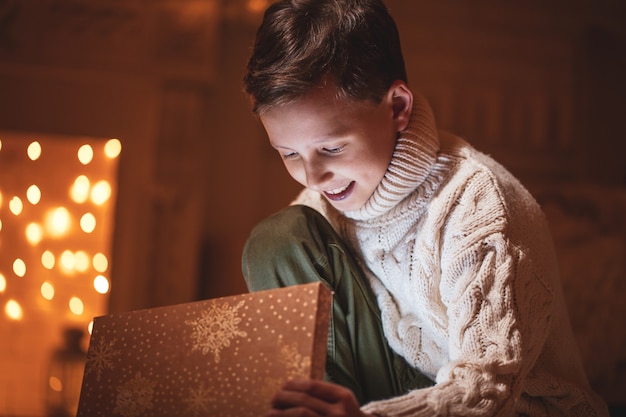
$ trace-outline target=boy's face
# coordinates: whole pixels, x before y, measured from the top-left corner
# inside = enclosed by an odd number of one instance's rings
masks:
[[[390,162],[395,146],[397,132],[405,128],[408,121],[398,116],[397,101],[391,89],[379,105],[370,101],[335,100],[335,87],[330,85],[313,91],[295,102],[280,106],[271,107],[260,115],[271,144],[279,153],[289,174],[302,185],[321,194],[339,211],[352,211],[361,208],[373,193],[382,179]]]

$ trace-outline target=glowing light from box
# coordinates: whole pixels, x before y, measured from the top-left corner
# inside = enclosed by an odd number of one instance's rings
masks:
[[[0,293],[3,293],[6,289],[7,282],[6,279],[3,274],[0,273]]]

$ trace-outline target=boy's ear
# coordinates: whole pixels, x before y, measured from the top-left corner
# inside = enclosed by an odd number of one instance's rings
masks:
[[[412,111],[413,103],[413,96],[412,92],[404,81],[395,81],[390,88],[388,92],[388,95],[391,101],[393,110],[393,117],[397,132],[404,130],[408,125]]]

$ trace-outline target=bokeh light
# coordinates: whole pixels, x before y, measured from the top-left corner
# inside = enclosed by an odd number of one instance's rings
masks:
[[[26,192],[27,199],[30,203],[34,205],[38,204],[41,198],[41,191],[38,186],[33,184],[27,190],[27,194]]]
[[[48,234],[53,237],[57,238],[61,237],[65,235],[69,232],[71,225],[71,217],[69,211],[64,207],[57,207],[52,209],[46,214],[45,223],[45,229]]]
[[[51,300],[54,298],[55,294],[55,290],[54,286],[51,282],[47,281],[46,281],[41,285],[40,290],[41,294],[43,298],[47,300]]]
[[[119,156],[120,152],[121,154],[122,147],[121,143],[119,139],[115,138],[111,139],[106,142],[104,150],[105,156],[109,158],[109,159],[113,159]]]
[[[102,275],[98,275],[94,280],[94,288],[98,293],[102,294],[106,294],[109,290],[110,285],[108,279]]]
[[[90,145],[86,144],[80,147],[77,153],[78,158],[80,162],[84,165],[85,165],[89,164],[92,160],[94,155],[93,149]]]
[[[86,175],[80,175],[75,179],[70,191],[70,195],[73,201],[80,203],[84,203],[89,198],[89,194],[91,183]]]
[[[35,141],[31,143],[30,144],[27,149],[27,154],[29,158],[33,161],[39,159],[42,153],[42,148],[39,142]]]
[[[23,319],[23,311],[22,307],[19,302],[13,299],[9,299],[5,305],[5,313],[7,317],[13,320],[17,321]]]

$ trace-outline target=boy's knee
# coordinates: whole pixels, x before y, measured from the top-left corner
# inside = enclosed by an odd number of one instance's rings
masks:
[[[277,263],[284,264],[290,260],[300,263],[304,253],[309,251],[304,248],[323,247],[318,242],[320,234],[317,225],[325,220],[320,213],[309,207],[297,205],[288,207],[262,221],[253,228],[245,245],[242,258],[243,273],[249,288],[256,287],[259,279],[269,279],[283,267]],[[255,279],[255,284],[249,281]]]

